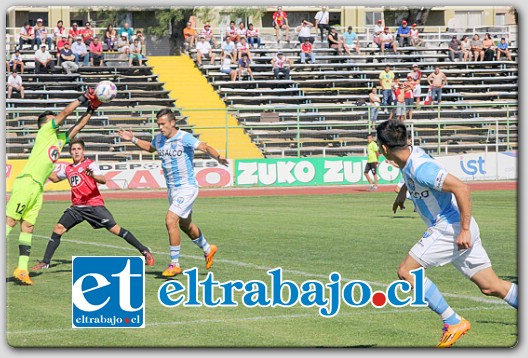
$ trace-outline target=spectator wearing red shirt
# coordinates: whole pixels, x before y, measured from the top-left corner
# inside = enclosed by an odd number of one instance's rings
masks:
[[[305,39],[303,44],[301,46],[301,54],[300,52],[301,63],[304,64],[306,63],[306,55],[310,56],[311,63],[313,64],[316,62],[315,59],[315,55],[313,51],[313,46],[310,41],[309,39]]]
[[[54,28],[53,33],[53,40],[56,46],[57,46],[57,43],[61,40],[63,35],[66,35],[67,38],[67,31],[65,27],[63,26],[63,22],[62,20],[58,20],[57,22],[57,26]]]
[[[89,46],[90,56],[90,65],[93,66],[102,66],[103,64],[103,49],[102,44],[97,36],[95,36]]]
[[[85,27],[85,28],[81,30],[81,35],[84,42],[88,47],[91,44],[92,40],[95,35],[94,31],[91,27],[91,26],[90,22],[86,22]]]
[[[73,22],[75,23],[72,23],[72,28],[68,31],[68,35],[70,44],[71,45],[74,40],[78,37],[82,37],[82,29],[79,28],[77,23]]]
[[[247,35],[247,40],[251,48],[254,48],[256,44],[258,49],[261,47],[261,41],[259,33],[259,29],[254,27],[254,26],[251,22],[248,26]]]
[[[404,85],[404,93],[405,107],[405,111],[404,118],[412,120],[412,112],[414,104],[414,93],[416,85],[416,83],[413,78],[413,74],[408,74],[406,83]]]
[[[285,30],[285,39],[288,44],[290,42],[289,37],[289,32],[290,28],[288,23],[287,12],[283,11],[281,6],[279,6],[278,8],[277,6],[277,10],[273,15],[273,25],[275,29],[276,33],[277,42],[278,44],[280,43],[281,35],[281,30]]]
[[[65,43],[71,44],[70,43],[69,39],[68,41],[68,36],[65,32],[57,42],[56,47],[56,49],[59,53],[64,47]]]
[[[232,40],[230,41],[236,42],[237,36],[237,30],[236,26],[235,21],[231,21],[230,24],[230,25],[226,30],[226,37],[228,37]]]

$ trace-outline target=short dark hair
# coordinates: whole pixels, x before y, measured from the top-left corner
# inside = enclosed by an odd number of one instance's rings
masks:
[[[46,119],[46,117],[50,115],[55,116],[57,115],[52,111],[46,111],[42,113],[41,113],[38,118],[37,125],[38,123],[38,128],[40,129]]]
[[[80,144],[84,151],[85,147],[85,144],[83,140],[78,138],[74,138],[70,143],[70,148],[69,146],[70,153],[74,144]]]
[[[158,111],[156,115],[156,119],[158,119],[163,116],[168,115],[170,118],[170,120],[176,120],[175,116],[172,110],[167,108],[164,108],[159,111]]]
[[[404,124],[399,121],[393,120],[386,120],[377,126],[376,131],[378,141],[380,145],[385,145],[391,149],[403,149],[408,146],[407,141],[407,130]]]

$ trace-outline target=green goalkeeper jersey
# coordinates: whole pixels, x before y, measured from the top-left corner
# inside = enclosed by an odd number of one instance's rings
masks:
[[[50,174],[53,172],[55,164],[59,158],[64,145],[68,143],[68,136],[64,133],[57,133],[56,129],[58,128],[53,119],[41,127],[37,134],[36,139],[27,163],[18,177],[22,177],[29,176],[43,188]]]

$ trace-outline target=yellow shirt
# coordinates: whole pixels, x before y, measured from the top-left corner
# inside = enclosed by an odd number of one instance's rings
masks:
[[[379,76],[379,78],[381,81],[382,89],[384,90],[388,90],[393,88],[391,88],[393,81],[394,77],[394,72],[390,71],[389,72],[383,71],[382,71]]]
[[[368,158],[367,162],[369,163],[373,163],[378,162],[378,158],[377,154],[379,150],[379,148],[376,142],[374,140],[367,145],[367,150]]]

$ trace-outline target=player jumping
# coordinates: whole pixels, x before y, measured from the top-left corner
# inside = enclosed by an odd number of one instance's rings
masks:
[[[408,190],[418,212],[426,224],[428,228],[418,243],[412,247],[398,269],[398,276],[414,286],[414,280],[410,272],[421,267],[426,268],[440,266],[450,263],[460,272],[476,284],[485,295],[500,297],[514,308],[518,308],[518,286],[513,283],[500,279],[492,269],[490,260],[482,244],[478,226],[472,215],[471,196],[469,187],[453,175],[449,174],[442,165],[418,147],[409,146],[407,142],[407,131],[405,125],[397,121],[386,121],[377,126],[377,136],[382,152],[386,158],[393,161],[400,167],[405,184],[401,189],[393,205],[394,214],[398,207],[402,208]],[[444,325],[442,337],[437,347],[450,347],[470,329],[470,322],[460,316],[449,306],[436,286],[431,280],[425,277],[424,286],[425,298],[430,308],[443,318]]]
[[[106,180],[100,171],[97,164],[84,156],[85,150],[85,144],[81,139],[76,139],[70,143],[70,153],[73,159],[73,163],[51,174],[49,178],[54,184],[68,178],[71,189],[72,206],[67,209],[59,220],[54,229],[46,249],[43,260],[31,269],[32,271],[49,268],[51,259],[59,245],[62,235],[78,224],[86,221],[95,229],[106,228],[109,232],[122,238],[137,249],[146,258],[146,265],[154,266],[154,259],[149,249],[138,241],[133,234],[116,223],[112,215],[104,205],[104,201],[98,189],[97,184],[105,184]]]
[[[157,151],[162,162],[162,166],[167,186],[170,206],[165,220],[169,238],[169,246],[171,261],[167,269],[161,274],[166,277],[172,277],[182,272],[179,261],[180,253],[180,229],[199,247],[203,250],[207,270],[212,266],[214,256],[217,251],[217,246],[208,243],[200,229],[192,221],[192,206],[198,195],[198,187],[193,166],[194,151],[198,149],[206,153],[224,166],[228,165],[227,159],[221,157],[215,149],[205,143],[199,141],[191,134],[177,128],[175,114],[169,109],[162,109],[156,115],[157,123],[161,133],[156,135],[151,142],[136,138],[131,131],[119,130],[118,135],[123,139],[131,142],[141,149],[152,153]]]
[[[22,284],[29,285],[33,284],[28,272],[28,264],[34,227],[43,202],[43,188],[49,176],[54,169],[55,163],[59,159],[62,148],[86,125],[94,112],[102,103],[95,97],[93,89],[89,89],[86,93],[70,104],[57,115],[51,111],[47,111],[39,115],[37,123],[38,129],[34,145],[26,165],[13,183],[10,199],[6,206],[6,238],[17,223],[21,222],[21,231],[19,237],[19,254],[18,265],[13,274],[14,279]],[[60,133],[58,129],[62,123],[76,108],[85,103],[89,103],[87,110],[71,128],[65,133]]]

